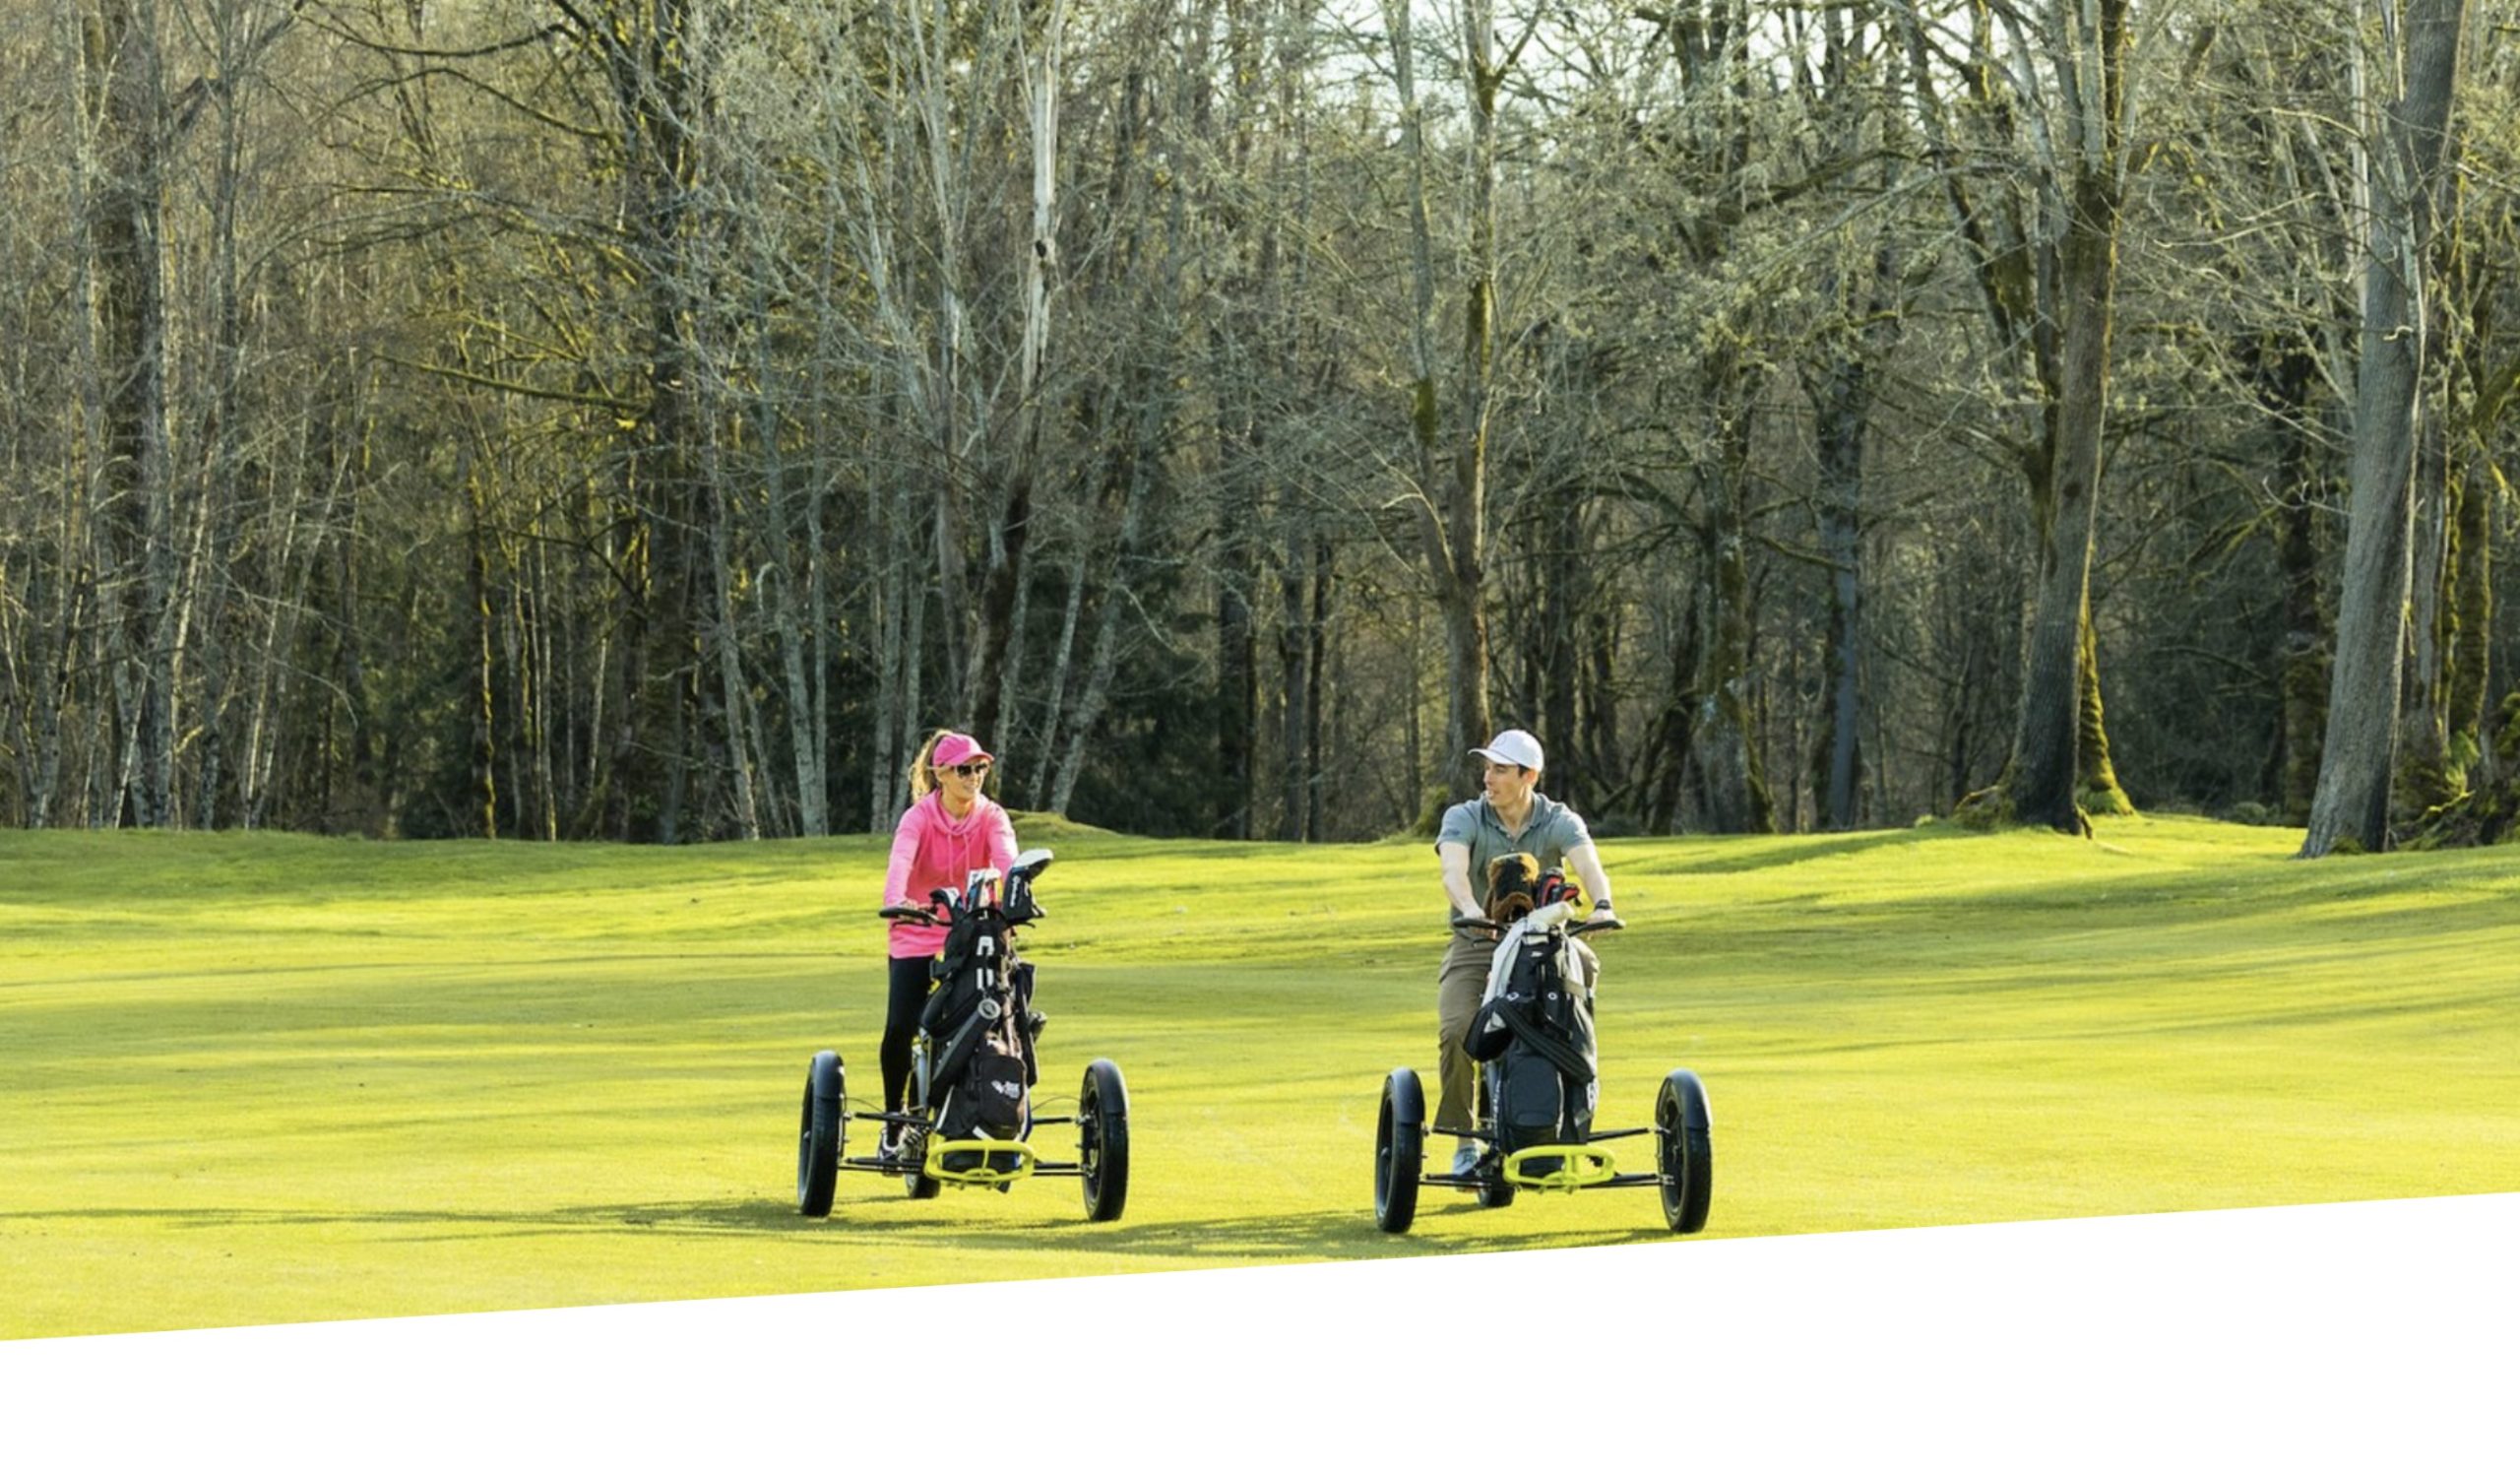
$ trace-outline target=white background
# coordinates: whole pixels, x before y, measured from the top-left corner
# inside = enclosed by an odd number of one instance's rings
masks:
[[[354,1470],[544,1469],[1083,1470],[1368,1469],[1501,1472],[1531,1469],[2511,1469],[2520,1381],[2520,1194],[1402,1260],[0,1343],[0,1464],[21,1471],[164,1467]]]

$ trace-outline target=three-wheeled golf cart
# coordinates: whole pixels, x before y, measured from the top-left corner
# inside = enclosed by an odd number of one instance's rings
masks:
[[[932,891],[933,909],[906,906],[882,909],[888,921],[946,926],[948,934],[914,1040],[907,1102],[899,1112],[850,1110],[842,1057],[829,1049],[813,1056],[802,1099],[796,1197],[801,1214],[822,1218],[831,1212],[839,1172],[897,1175],[913,1198],[933,1198],[945,1185],[1005,1190],[1026,1178],[1081,1179],[1087,1219],[1097,1222],[1118,1220],[1125,1205],[1129,1171],[1128,1103],[1121,1071],[1111,1060],[1099,1058],[1087,1066],[1071,1115],[1035,1116],[1031,1090],[1039,1078],[1036,1045],[1045,1017],[1033,1007],[1034,968],[1015,951],[1016,930],[1045,916],[1033,897],[1033,881],[1053,858],[1046,848],[1019,854],[1006,875],[987,867],[972,870],[961,892]],[[893,1150],[855,1158],[846,1155],[847,1126],[853,1120],[899,1129]],[[1050,1161],[1034,1145],[1037,1128],[1066,1124],[1077,1128],[1076,1160]]]
[[[1598,1080],[1592,1026],[1593,992],[1572,945],[1582,935],[1620,929],[1617,919],[1580,920],[1569,902],[1555,901],[1531,911],[1500,937],[1486,994],[1464,1045],[1480,1066],[1475,1123],[1468,1129],[1429,1128],[1418,1072],[1405,1067],[1391,1071],[1383,1086],[1376,1128],[1375,1222],[1388,1233],[1406,1232],[1414,1222],[1420,1186],[1473,1189],[1483,1207],[1503,1207],[1522,1191],[1552,1192],[1656,1186],[1670,1230],[1686,1235],[1704,1228],[1712,1196],[1711,1114],[1704,1086],[1690,1069],[1671,1069],[1658,1088],[1652,1125],[1601,1130],[1592,1124]],[[1481,1144],[1476,1165],[1466,1174],[1424,1172],[1424,1142],[1430,1131]],[[1620,1172],[1606,1141],[1651,1136],[1654,1149],[1653,1172]],[[1456,926],[1485,932],[1486,924],[1469,921]]]

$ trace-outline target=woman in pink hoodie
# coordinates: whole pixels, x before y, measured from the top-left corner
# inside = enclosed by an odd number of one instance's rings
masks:
[[[913,802],[897,826],[883,892],[884,904],[931,908],[930,892],[939,889],[960,892],[971,869],[991,866],[1005,874],[1018,852],[1008,812],[981,792],[993,759],[973,737],[942,729],[931,736],[914,761],[910,777]],[[930,987],[930,966],[948,936],[945,927],[896,922],[891,934],[887,1019],[879,1051],[887,1113],[902,1110],[911,1066],[912,1044]],[[882,1154],[891,1155],[900,1133],[889,1125],[882,1139]]]

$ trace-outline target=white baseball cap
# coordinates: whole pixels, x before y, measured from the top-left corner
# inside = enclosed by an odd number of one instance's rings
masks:
[[[1498,733],[1486,746],[1471,749],[1474,753],[1484,758],[1533,770],[1542,770],[1544,766],[1542,745],[1530,733],[1519,729],[1508,729]]]

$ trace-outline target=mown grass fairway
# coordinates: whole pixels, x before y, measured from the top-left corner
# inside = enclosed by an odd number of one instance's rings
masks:
[[[881,1008],[880,838],[683,849],[357,843],[279,835],[0,834],[0,1336],[15,1337],[1670,1239],[1650,1188],[1537,1197],[1493,1213],[1430,1188],[1411,1235],[1384,1237],[1370,1223],[1375,1091],[1393,1064],[1432,1070],[1432,977],[1442,907],[1424,844],[1317,849],[1128,840],[1035,820],[1021,838],[1058,848],[1030,953],[1040,966],[1045,1098],[1070,1096],[1088,1058],[1107,1054],[1128,1073],[1136,1162],[1126,1218],[1088,1227],[1069,1180],[909,1202],[892,1180],[845,1174],[830,1221],[800,1219],[792,1200],[797,1097],[814,1048],[842,1050],[853,1097],[873,1093]],[[2520,1189],[2520,850],[2290,863],[2300,833],[2171,819],[2105,824],[2099,842],[1925,829],[1833,837],[1611,841],[1604,849],[1630,930],[1603,941],[1604,1124],[1643,1124],[1660,1075],[1684,1063],[1706,1078],[1717,1122],[1712,1237]]]

